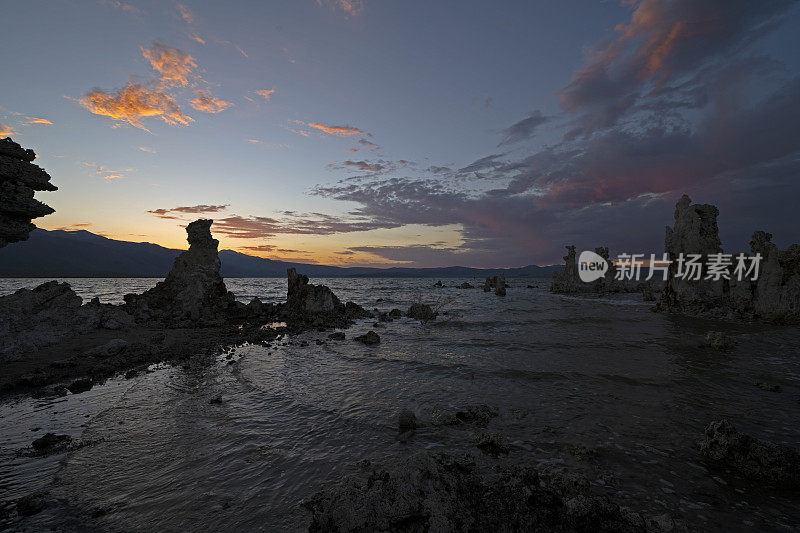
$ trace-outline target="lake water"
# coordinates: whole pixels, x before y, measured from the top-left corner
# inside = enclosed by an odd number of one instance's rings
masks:
[[[85,393],[52,399],[16,399],[0,404],[0,499],[7,510],[16,498],[47,487],[60,503],[10,528],[122,531],[304,530],[309,519],[298,503],[332,480],[355,470],[355,462],[365,458],[390,465],[419,450],[480,452],[474,446],[474,431],[460,427],[422,427],[409,440],[397,439],[397,413],[408,407],[424,422],[435,404],[457,407],[483,402],[501,410],[488,429],[505,434],[513,448],[506,461],[562,464],[586,475],[597,491],[644,515],[670,513],[694,530],[731,531],[745,530],[788,531],[800,528],[800,496],[760,489],[723,472],[708,471],[699,461],[698,444],[709,421],[727,418],[748,434],[796,447],[800,444],[800,331],[796,328],[735,325],[656,314],[637,294],[591,299],[551,295],[545,279],[510,279],[507,297],[453,287],[467,280],[477,286],[482,280],[444,279],[445,289],[432,289],[433,279],[313,279],[330,286],[343,301],[352,300],[370,309],[406,309],[415,299],[438,304],[447,314],[426,325],[403,317],[378,330],[382,343],[368,347],[350,340],[372,328],[373,320],[360,322],[346,332],[346,341],[327,341],[328,332],[308,332],[270,347],[243,346],[236,349],[232,364],[222,355],[217,365],[201,369],[159,368],[130,380],[116,379]],[[124,292],[140,292],[157,283],[156,279],[68,280],[85,300],[97,295],[103,302],[120,302]],[[32,460],[15,453],[49,430],[96,443],[65,454]],[[285,279],[226,279],[227,286],[244,302],[255,296],[270,303],[285,300]],[[725,330],[739,343],[725,355],[700,345],[708,330]],[[0,280],[0,295],[41,280]],[[780,385],[780,392],[770,392],[755,386],[756,382]],[[221,394],[224,402],[211,406],[209,399]]]

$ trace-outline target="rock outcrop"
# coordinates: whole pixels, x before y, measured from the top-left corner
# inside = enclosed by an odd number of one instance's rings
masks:
[[[563,258],[565,264],[562,270],[554,272],[551,284],[550,291],[554,293],[565,294],[570,294],[580,292],[588,292],[579,278],[576,254],[574,245],[565,246],[568,253]]]
[[[751,258],[760,255],[759,274],[755,280],[746,277],[740,280],[733,274],[737,262],[734,256],[729,279],[706,279],[705,264],[710,254],[718,254],[723,252],[718,233],[717,218],[719,211],[714,205],[692,204],[690,198],[684,195],[676,205],[674,226],[666,230],[665,247],[672,260],[669,271],[669,278],[656,305],[657,310],[714,318],[729,318],[754,319],[777,323],[800,323],[800,245],[794,243],[786,250],[780,250],[771,242],[772,234],[762,231],[754,231],[750,243]],[[701,254],[704,269],[699,279],[688,279],[677,276],[678,268],[676,260],[682,254]]]
[[[10,138],[0,139],[0,248],[10,243],[26,240],[35,227],[31,220],[55,212],[52,208],[34,198],[35,191],[54,191],[58,188],[50,183],[50,176],[38,166],[32,163],[36,155],[31,149],[24,149]]]
[[[212,237],[210,230],[213,220],[199,219],[189,224],[186,229],[190,247],[176,258],[172,269],[164,281],[160,282],[153,288],[139,295],[129,294],[125,296],[125,308],[140,320],[162,322],[166,325],[176,327],[213,326],[221,324],[226,318],[228,310],[233,306],[234,295],[228,291],[222,278],[219,273],[221,264],[218,254],[218,241]]]
[[[587,492],[563,493],[544,480],[532,466],[497,467],[492,473],[492,466],[480,458],[469,455],[433,455],[422,452],[412,456],[397,468],[388,470],[366,464],[362,471],[324,489],[302,503],[313,517],[308,531],[609,531],[621,532],[645,531],[645,520],[638,514],[621,510],[619,506],[602,497],[592,496]]]
[[[489,292],[494,290],[496,294],[501,295],[505,295],[505,289],[510,286],[506,283],[504,274],[500,274],[499,276],[486,277],[485,282],[482,288],[484,292]]]
[[[641,292],[645,301],[654,299],[653,292],[660,290],[662,280],[657,275],[651,280],[646,280],[645,269],[641,270],[640,279],[617,279],[617,268],[610,258],[609,247],[598,247],[594,249],[595,253],[609,264],[608,269],[603,277],[591,282],[585,282],[580,279],[576,255],[575,246],[566,246],[568,253],[563,257],[565,264],[562,270],[554,272],[550,287],[550,292],[560,294],[593,294],[630,293]]]
[[[757,481],[780,488],[789,489],[800,489],[800,453],[793,449],[757,439],[740,432],[727,420],[711,422],[705,430],[706,439],[701,445],[701,455],[708,464],[715,468],[733,469],[745,478]]]
[[[287,272],[288,290],[286,303],[281,306],[281,315],[297,324],[307,324],[315,326],[336,327],[347,327],[354,319],[371,317],[373,315],[354,302],[347,302],[343,304],[330,288],[324,285],[316,285],[309,283],[309,279],[306,275],[298,274],[295,268],[288,268]]]
[[[49,281],[33,289],[21,289],[10,295],[0,297],[0,360],[15,360],[22,357],[24,353],[48,346],[75,335],[98,329],[118,329],[132,324],[133,318],[116,305],[102,304],[97,300],[82,305],[82,300],[71,288],[69,284]]]
[[[429,305],[417,302],[411,305],[406,315],[409,318],[420,320],[425,322],[436,319],[437,313]]]

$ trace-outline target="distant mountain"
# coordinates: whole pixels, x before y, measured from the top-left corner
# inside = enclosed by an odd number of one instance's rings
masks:
[[[176,257],[181,251],[147,243],[137,243],[110,239],[84,230],[72,231],[35,229],[28,240],[0,248],[0,277],[164,277],[169,272]],[[287,262],[256,257],[229,250],[223,250],[219,253],[222,264],[222,277],[285,277],[287,268],[294,267],[300,272],[313,277],[483,277],[503,273],[509,277],[548,277],[561,266],[530,266],[507,269],[480,269],[456,266],[439,268],[411,268],[403,267],[387,268],[343,267]]]

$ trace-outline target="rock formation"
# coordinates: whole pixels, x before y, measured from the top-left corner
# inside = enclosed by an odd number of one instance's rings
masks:
[[[714,205],[692,204],[690,198],[684,195],[676,205],[674,226],[666,230],[665,247],[673,262],[670,266],[668,280],[656,306],[657,310],[716,318],[734,318],[755,319],[778,323],[800,323],[800,245],[794,244],[784,251],[780,250],[771,241],[772,235],[763,231],[755,231],[750,242],[751,255],[761,254],[758,279],[739,279],[732,274],[736,263],[731,267],[730,279],[708,280],[704,269],[699,280],[678,278],[675,259],[681,254],[700,254],[704,264],[709,254],[723,253],[718,233],[717,218],[719,211]]]
[[[0,139],[0,248],[10,243],[26,240],[35,227],[31,220],[55,212],[52,208],[34,198],[35,191],[56,191],[57,187],[49,183],[50,177],[43,169],[32,163],[36,156],[32,150],[24,149],[10,138]]]
[[[218,241],[212,238],[210,231],[213,220],[199,219],[189,224],[186,229],[190,247],[176,258],[172,269],[164,281],[160,282],[153,288],[140,295],[129,294],[125,296],[126,308],[140,320],[155,320],[170,326],[179,327],[208,326],[219,325],[226,317],[235,300],[233,294],[228,291],[222,278],[219,273],[221,264],[218,255]]]
[[[727,419],[710,423],[705,430],[706,438],[701,445],[701,455],[709,465],[716,468],[733,469],[746,478],[782,488],[791,489],[800,489],[800,454],[794,449],[759,440],[739,432]]]
[[[576,254],[574,245],[565,246],[568,252],[563,258],[565,265],[562,270],[554,272],[551,284],[550,291],[554,293],[564,294],[568,294],[585,291],[583,284],[579,278]]]
[[[480,458],[465,454],[456,456],[436,455],[421,452],[411,456],[397,468],[388,470],[365,463],[362,471],[327,487],[301,504],[313,515],[308,531],[594,531],[645,532],[645,520],[638,514],[622,510],[606,498],[590,495],[587,490],[559,490],[569,484],[548,482],[531,466],[497,466],[493,473],[491,464]]]
[[[575,246],[566,246],[568,253],[564,258],[565,265],[562,270],[554,272],[549,292],[561,294],[593,294],[626,293],[641,292],[645,301],[654,299],[653,293],[661,288],[662,280],[658,274],[651,280],[646,280],[647,270],[642,268],[639,279],[617,279],[617,268],[610,258],[609,247],[597,247],[593,251],[610,265],[604,276],[591,282],[584,282],[580,279],[575,250]]]
[[[23,354],[55,343],[75,335],[98,329],[118,329],[132,324],[132,318],[119,307],[109,304],[101,304],[96,300],[82,305],[82,300],[71,288],[68,284],[51,281],[32,289],[21,289],[10,295],[0,297],[0,360],[15,360],[21,358]]]
[[[347,327],[354,319],[372,317],[371,313],[351,301],[343,304],[330,288],[324,285],[316,285],[309,283],[309,279],[306,275],[298,274],[295,268],[288,268],[287,272],[288,290],[286,303],[281,306],[281,312],[282,316],[299,324],[309,324],[315,326],[338,327]]]
[[[489,292],[494,290],[496,294],[501,295],[505,295],[505,289],[509,287],[505,280],[504,274],[500,274],[499,276],[486,277],[484,285],[482,287],[484,292]]]
[[[425,322],[436,319],[437,313],[428,305],[417,302],[412,304],[406,314],[407,317]]]

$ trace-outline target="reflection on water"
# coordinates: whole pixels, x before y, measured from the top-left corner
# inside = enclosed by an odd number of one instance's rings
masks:
[[[104,530],[303,530],[307,520],[297,504],[324,483],[352,470],[354,462],[366,457],[391,464],[420,449],[476,451],[471,429],[423,426],[407,442],[397,439],[396,416],[401,408],[412,408],[423,421],[434,405],[493,404],[501,410],[489,429],[505,434],[512,445],[511,460],[564,464],[585,473],[596,489],[645,514],[671,513],[696,529],[726,531],[754,527],[764,530],[787,530],[800,524],[799,497],[761,490],[704,468],[698,461],[697,444],[708,421],[728,417],[743,431],[777,442],[799,446],[800,335],[796,329],[721,324],[655,314],[635,294],[590,300],[551,295],[544,289],[521,288],[531,283],[547,288],[547,280],[514,279],[505,299],[480,290],[432,289],[429,279],[323,279],[341,298],[383,310],[406,309],[416,295],[450,302],[438,320],[425,324],[402,318],[379,330],[381,344],[367,347],[351,340],[374,326],[367,320],[346,331],[346,341],[330,341],[324,331],[282,338],[268,347],[246,345],[220,357],[217,365],[205,369],[163,367],[130,380],[117,380],[78,395],[54,399],[26,399],[0,405],[0,498],[7,502],[45,486],[63,503],[23,522],[32,529],[53,526]],[[14,453],[48,430],[98,442],[65,455],[37,459],[17,457]],[[75,288],[86,299],[98,294],[103,301],[119,301],[125,292],[139,292],[158,280],[82,280]],[[230,279],[225,281],[243,302],[257,296],[267,303],[285,298],[285,279]],[[738,341],[736,349],[723,355],[700,346],[702,336],[710,329],[724,329]],[[761,390],[755,382],[781,385],[780,393]],[[9,292],[18,281],[0,280],[0,293]],[[444,280],[451,287],[473,279]],[[208,402],[222,394],[222,403]]]

